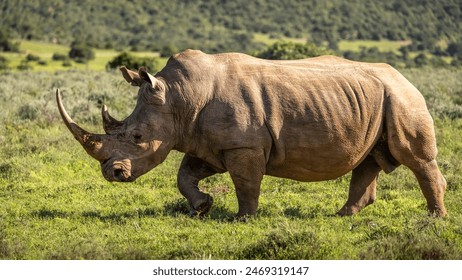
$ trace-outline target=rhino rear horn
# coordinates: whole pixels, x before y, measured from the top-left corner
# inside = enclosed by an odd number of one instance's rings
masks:
[[[118,132],[123,124],[123,122],[117,120],[111,116],[110,115],[106,106],[107,105],[103,105],[102,109],[102,113],[103,127],[106,133],[109,134],[114,134]]]

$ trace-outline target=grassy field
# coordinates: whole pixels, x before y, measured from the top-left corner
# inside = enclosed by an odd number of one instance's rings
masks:
[[[109,183],[103,179],[98,163],[87,155],[61,122],[54,100],[54,91],[58,87],[62,88],[65,104],[74,119],[90,130],[102,133],[100,114],[101,101],[107,104],[115,117],[124,118],[134,109],[136,92],[118,75],[101,71],[13,72],[0,74],[0,259],[462,259],[462,164],[460,160],[462,156],[462,69],[436,69],[424,68],[401,71],[422,91],[435,118],[439,149],[439,164],[448,182],[446,206],[450,216],[443,219],[434,219],[427,216],[425,200],[412,173],[402,166],[390,175],[382,174],[379,181],[377,202],[353,217],[338,217],[334,215],[347,199],[349,175],[330,181],[315,183],[304,183],[270,177],[264,178],[258,215],[246,223],[229,220],[237,210],[237,203],[230,177],[226,174],[214,176],[203,181],[200,186],[214,197],[215,205],[204,219],[190,218],[187,214],[187,204],[176,188],[176,175],[182,155],[173,151],[162,165],[132,183]]]
[[[71,61],[71,66],[64,66],[62,61],[56,61],[52,59],[53,54],[57,54],[68,55],[70,47],[62,45],[36,41],[24,41],[20,41],[20,53],[0,53],[0,54],[8,59],[10,68],[15,69],[21,64],[21,61],[25,59],[28,54],[38,56],[43,63],[33,62],[28,62],[34,71],[47,71],[52,72],[62,70],[76,69],[101,71],[106,69],[106,64],[121,52],[111,49],[95,49],[95,58],[87,63],[78,63]],[[143,57],[157,57],[163,66],[166,62],[166,58],[159,58],[159,53],[155,52],[129,52],[133,55]]]
[[[346,40],[341,40],[338,44],[338,48],[340,52],[347,51],[353,51],[357,52],[361,50],[361,47],[371,48],[376,47],[382,52],[394,52],[399,54],[399,48],[410,44],[410,41],[396,41],[382,40],[378,41],[372,40],[356,40],[352,41]],[[303,43],[307,42],[307,38],[297,38],[281,37],[273,38],[267,34],[256,33],[254,36],[254,40],[263,44],[270,45],[280,40],[297,42],[298,43]]]
[[[52,59],[53,54],[59,54],[66,55],[69,53],[70,47],[62,45],[36,41],[28,41],[24,40],[20,42],[20,53],[0,53],[0,54],[8,59],[8,64],[11,69],[16,69],[26,57],[29,53],[39,57],[42,64],[36,61],[29,62],[29,66],[35,71],[46,71],[50,72],[73,69],[102,71],[106,69],[106,64],[121,52],[111,49],[95,49],[95,58],[87,63],[77,63],[70,60],[71,66],[64,66],[62,61],[56,61]],[[381,51],[391,51],[397,53],[400,47],[409,43],[405,41],[388,41],[384,40],[380,41],[365,40],[349,41],[344,41],[339,42],[339,51],[344,51],[348,50],[355,51],[359,51],[361,47],[376,47]],[[272,38],[267,34],[255,33],[254,40],[266,45],[270,45],[281,40],[288,40],[300,43],[306,42],[306,38],[300,38],[296,39],[287,37],[276,38]],[[159,53],[155,52],[131,52],[133,55],[143,57],[157,57],[160,61],[159,65],[165,65],[167,58],[159,58]]]
[[[408,45],[412,42],[408,41],[396,41],[382,40],[378,41],[366,40],[360,40],[350,41],[344,40],[339,42],[338,46],[340,51],[360,51],[361,47],[371,48],[376,47],[382,52],[393,52],[399,55],[399,48]]]

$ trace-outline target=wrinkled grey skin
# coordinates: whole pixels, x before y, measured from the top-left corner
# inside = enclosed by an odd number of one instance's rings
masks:
[[[106,135],[99,135],[87,132],[74,123],[64,110],[58,89],[57,98],[61,114],[68,128],[89,154],[100,162],[104,177],[110,181],[130,182],[160,164],[172,149],[185,153],[178,175],[178,187],[190,204],[193,213],[206,213],[212,205],[212,197],[198,189],[198,181],[217,173],[229,172],[234,183],[239,205],[238,216],[254,215],[257,209],[261,181],[264,175],[268,175],[304,181],[317,181],[333,179],[352,171],[348,201],[337,213],[341,215],[353,215],[376,199],[376,181],[380,171],[391,172],[401,163],[411,169],[417,178],[430,212],[437,217],[446,215],[443,199],[446,183],[437,166],[436,157],[437,153],[433,122],[421,93],[393,68],[385,64],[359,63],[331,56],[291,61],[268,61],[241,54],[226,54],[208,55],[198,51],[189,50],[171,57],[164,69],[153,76],[141,68],[138,73],[121,67],[125,79],[139,90],[137,103],[133,113],[123,121],[114,120],[103,106],[103,121]]]

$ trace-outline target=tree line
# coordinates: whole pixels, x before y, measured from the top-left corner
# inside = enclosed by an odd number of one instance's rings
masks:
[[[221,0],[217,1],[197,0],[118,0],[109,1],[89,0],[2,0],[0,4],[0,30],[7,33],[14,38],[52,41],[68,44],[75,41],[83,41],[91,47],[159,51],[166,48],[181,50],[187,48],[197,48],[209,52],[237,51],[250,52],[262,47],[261,43],[255,40],[253,34],[262,33],[277,37],[305,38],[318,45],[323,45],[335,50],[339,41],[363,39],[378,40],[411,40],[414,49],[427,50],[433,52],[446,48],[448,44],[462,41],[462,0],[392,0],[388,1],[374,0],[313,0],[309,1],[289,0]]]

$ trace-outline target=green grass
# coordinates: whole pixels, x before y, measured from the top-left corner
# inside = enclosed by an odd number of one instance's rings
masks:
[[[427,216],[425,200],[412,173],[402,166],[390,175],[382,174],[379,180],[378,201],[353,217],[338,217],[334,215],[347,199],[349,175],[330,181],[315,183],[305,183],[266,176],[263,182],[258,215],[247,222],[237,222],[230,219],[237,211],[237,203],[230,177],[226,174],[217,175],[202,181],[200,187],[212,195],[215,203],[209,214],[204,219],[190,218],[187,213],[187,202],[176,189],[176,174],[183,155],[173,151],[164,163],[133,183],[109,183],[103,179],[98,163],[87,155],[61,122],[54,100],[55,87],[62,88],[65,105],[76,120],[89,130],[101,132],[100,101],[104,101],[118,119],[126,116],[134,109],[136,91],[125,82],[120,75],[100,71],[16,72],[0,74],[0,259],[462,259],[462,161],[462,115],[458,115],[461,103],[460,95],[462,70],[424,69],[402,71],[422,91],[435,118],[439,149],[439,164],[448,182],[446,201],[449,218],[434,219]]]
[[[297,43],[303,43],[307,42],[307,38],[292,38],[284,36],[280,36],[274,37],[268,34],[258,33],[254,33],[253,35],[253,39],[257,42],[262,43],[269,46],[279,41],[289,41]]]
[[[372,47],[376,47],[382,52],[393,52],[399,54],[399,48],[408,45],[412,42],[408,41],[396,41],[382,40],[378,41],[368,40],[354,40],[356,41],[341,40],[338,45],[340,51],[360,51],[361,47],[371,48]]]
[[[376,47],[382,52],[393,52],[399,54],[399,48],[408,45],[412,43],[409,41],[398,41],[382,40],[378,41],[372,40],[356,40],[352,41],[346,40],[341,40],[338,44],[339,51],[343,52],[346,51],[353,51],[357,52],[361,50],[361,47],[371,48],[372,47]],[[274,44],[276,42],[282,40],[286,41],[290,41],[298,43],[305,43],[307,40],[307,38],[292,38],[281,36],[283,37],[272,38],[269,34],[255,33],[254,36],[254,40],[262,43],[268,45]]]
[[[8,59],[10,69],[16,69],[29,53],[38,56],[47,65],[42,65],[36,62],[30,62],[29,65],[36,71],[45,71],[52,72],[71,69],[90,70],[101,71],[106,70],[106,64],[120,53],[118,51],[111,49],[94,49],[95,54],[95,58],[86,63],[77,63],[71,60],[71,66],[63,66],[63,61],[53,61],[52,57],[54,53],[66,55],[69,53],[70,47],[62,45],[36,41],[30,41],[22,40],[20,43],[20,53],[0,53],[0,54]],[[133,55],[143,57],[156,57],[160,59],[161,64],[163,65],[167,62],[165,58],[159,58],[159,52],[131,52]]]
[[[52,72],[73,69],[102,71],[106,69],[106,64],[120,53],[111,49],[95,49],[95,58],[87,63],[77,63],[71,60],[71,66],[63,66],[63,61],[53,61],[52,57],[54,53],[67,55],[71,47],[57,44],[43,42],[22,40],[20,43],[20,53],[0,53],[3,56],[7,58],[9,62],[8,66],[13,70],[18,67],[28,54],[32,54],[37,56],[46,64],[43,65],[37,62],[30,62],[29,64],[34,71],[43,71]],[[409,41],[393,41],[383,40],[379,41],[367,40],[361,40],[351,41],[343,40],[338,43],[340,53],[348,50],[359,51],[361,47],[377,47],[380,51],[385,52],[390,51],[399,54],[399,48],[410,43]],[[272,38],[269,34],[254,33],[254,41],[269,45],[281,40],[290,41],[300,43],[306,42],[306,38],[294,38],[284,37]],[[141,57],[157,57],[160,61],[159,65],[165,65],[168,58],[160,58],[158,52],[131,52],[133,55]],[[449,63],[451,59],[448,57],[443,58]],[[412,53],[411,57],[416,56],[416,53]]]

